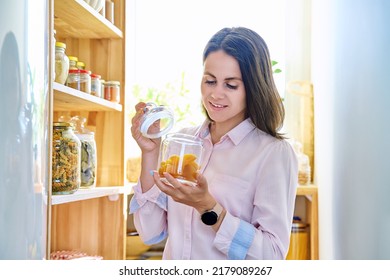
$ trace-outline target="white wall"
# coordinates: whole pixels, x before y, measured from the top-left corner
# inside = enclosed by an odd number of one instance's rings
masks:
[[[329,1],[312,1],[312,77],[315,98],[316,182],[319,188],[320,259],[390,259],[390,81],[390,0],[327,0]]]

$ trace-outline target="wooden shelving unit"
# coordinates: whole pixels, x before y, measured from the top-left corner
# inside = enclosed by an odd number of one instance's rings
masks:
[[[92,189],[79,189],[76,193],[69,195],[53,195],[48,199],[51,212],[49,216],[48,226],[49,230],[48,247],[50,252],[61,250],[79,250],[91,255],[100,255],[106,260],[126,260],[127,198],[130,191],[125,175],[126,165],[124,157],[125,152],[125,105],[126,97],[124,92],[125,80],[125,40],[124,36],[125,24],[125,0],[115,0],[115,25],[107,20],[82,0],[54,0],[54,10],[51,17],[56,33],[56,41],[66,43],[66,54],[77,57],[86,64],[86,69],[101,75],[102,79],[119,81],[121,85],[121,103],[117,104],[85,93],[54,82],[52,86],[53,121],[57,121],[58,116],[65,114],[72,115],[80,115],[87,118],[88,129],[94,131],[97,148],[97,187]]]
[[[306,220],[309,225],[310,245],[310,259],[315,260],[319,259],[319,243],[318,235],[319,237],[318,230],[318,190],[317,186],[313,185],[309,185],[305,186],[299,186],[297,189],[297,196],[302,196],[305,198],[306,206]]]

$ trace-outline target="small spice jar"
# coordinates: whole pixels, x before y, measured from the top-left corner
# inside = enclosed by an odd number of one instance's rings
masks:
[[[120,82],[118,81],[106,81],[104,84],[104,99],[108,100],[115,103],[119,103],[120,101]]]
[[[69,75],[67,81],[67,86],[74,88],[74,89],[82,91],[88,94],[92,93],[91,92],[91,80],[90,71],[78,69],[71,69],[73,70],[69,70]]]
[[[104,98],[104,94],[105,88],[104,90],[105,84],[105,80],[101,79],[101,96],[99,97]]]
[[[102,90],[101,77],[102,76],[95,74],[91,74],[91,94],[98,97],[101,97],[102,93],[101,88]]]
[[[85,70],[85,63],[81,61],[77,61],[76,67],[79,69]]]
[[[73,56],[68,56],[69,60],[69,70],[74,69],[78,69],[77,66],[78,58]]]
[[[80,177],[81,146],[80,140],[75,134],[71,124],[67,122],[56,122],[53,124],[52,163],[52,194],[56,195],[59,194],[71,194],[77,191],[80,187],[81,182]]]
[[[55,45],[55,82],[62,84],[66,84],[65,83],[67,79],[69,67],[69,59],[65,52],[66,48],[66,44],[61,42],[56,42]]]

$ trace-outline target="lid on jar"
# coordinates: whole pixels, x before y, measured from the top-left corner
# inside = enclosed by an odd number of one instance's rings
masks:
[[[61,42],[56,42],[55,46],[58,47],[66,49],[66,44]]]
[[[72,56],[68,56],[69,60],[74,61],[78,62],[76,61],[78,61],[78,57]]]
[[[72,127],[73,129],[73,124],[68,122],[53,122],[53,127]]]
[[[101,77],[101,75],[96,74],[92,73],[89,75],[93,78],[97,78],[100,79]]]
[[[69,72],[71,74],[80,74],[81,72],[81,70],[79,69],[70,69]]]
[[[158,138],[168,133],[172,128],[174,124],[174,116],[172,111],[168,107],[164,106],[158,106],[152,102],[146,104],[144,111],[145,113],[141,121],[140,131],[145,137],[153,139]]]
[[[105,85],[112,86],[110,85],[115,86],[120,86],[120,82],[118,81],[107,81],[106,80]]]
[[[86,74],[90,75],[91,73],[91,71],[83,69],[79,69],[80,73],[85,74]]]
[[[77,64],[76,64],[79,69],[84,69],[85,67],[85,63],[81,61],[78,61]]]

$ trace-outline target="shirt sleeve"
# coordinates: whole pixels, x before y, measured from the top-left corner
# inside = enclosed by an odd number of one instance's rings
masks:
[[[166,218],[167,204],[167,197],[164,193],[160,191],[155,184],[151,189],[144,193],[143,194],[139,181],[138,184],[133,187],[134,194],[130,202],[130,214],[134,214],[134,225],[141,238],[144,243],[149,245],[158,243],[166,238],[167,234],[167,222]]]
[[[295,203],[296,190],[298,183],[298,165],[295,153],[289,144],[285,141],[279,141],[272,144],[264,158],[266,164],[262,164],[258,171],[257,185],[254,199],[252,217],[250,221],[245,221],[227,213],[217,233],[213,244],[221,251],[226,254],[229,259],[285,259],[288,251],[291,231],[292,220]]]

